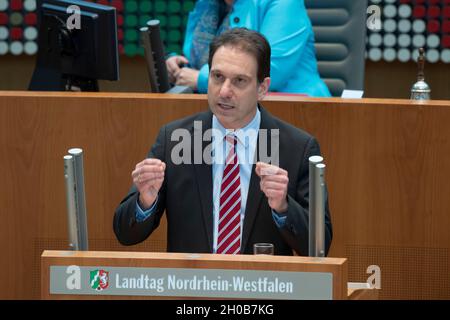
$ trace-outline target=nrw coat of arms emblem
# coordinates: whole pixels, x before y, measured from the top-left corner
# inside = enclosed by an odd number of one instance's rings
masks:
[[[101,269],[97,269],[97,270],[90,271],[90,287],[97,291],[101,291],[107,288],[109,284],[109,272],[106,271]]]

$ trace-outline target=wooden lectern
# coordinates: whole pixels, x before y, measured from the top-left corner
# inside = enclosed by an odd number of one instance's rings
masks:
[[[347,291],[347,258],[318,258],[291,256],[244,255],[191,254],[178,253],[77,251],[44,251],[41,257],[41,299],[180,299],[192,298],[209,299],[345,299],[351,297],[364,298],[361,290]]]

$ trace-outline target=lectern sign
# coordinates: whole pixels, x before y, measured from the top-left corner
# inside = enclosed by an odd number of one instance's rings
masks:
[[[91,266],[72,266],[50,266],[50,294],[87,295],[157,296],[191,297],[275,299],[332,299],[332,273],[316,272],[271,271],[253,270],[207,269],[179,268],[146,268]]]

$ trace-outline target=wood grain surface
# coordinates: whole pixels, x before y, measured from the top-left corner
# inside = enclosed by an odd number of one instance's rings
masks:
[[[271,96],[262,103],[271,113],[309,132],[318,138],[326,165],[326,176],[334,235],[330,256],[348,258],[349,281],[365,281],[370,275],[365,272],[369,265],[379,265],[382,273],[381,299],[450,299],[450,183],[450,101],[433,101],[418,103],[407,100],[366,99],[359,100],[323,99],[287,96]],[[0,242],[2,257],[0,261],[0,299],[38,299],[40,292],[40,255],[44,249],[67,250],[67,228],[63,157],[71,147],[83,148],[90,250],[123,251],[165,251],[166,220],[148,240],[136,246],[124,247],[117,242],[112,231],[112,219],[114,210],[131,186],[131,172],[137,162],[144,159],[162,124],[207,109],[207,100],[205,95],[169,95],[114,93],[40,93],[12,91],[0,93]]]

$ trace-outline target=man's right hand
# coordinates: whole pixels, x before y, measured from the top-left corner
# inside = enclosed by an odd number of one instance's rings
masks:
[[[169,57],[166,61],[166,65],[169,77],[169,81],[172,83],[175,83],[177,79],[176,80],[176,75],[184,64],[188,64],[189,62],[186,57],[178,55],[177,55]]]
[[[158,159],[153,158],[149,158],[144,160],[136,165],[135,170],[133,170],[131,175],[134,183],[136,187],[140,194],[139,197],[139,203],[142,209],[145,210],[149,209],[155,201],[158,195],[160,189],[164,180],[164,174],[166,166],[165,163]]]

